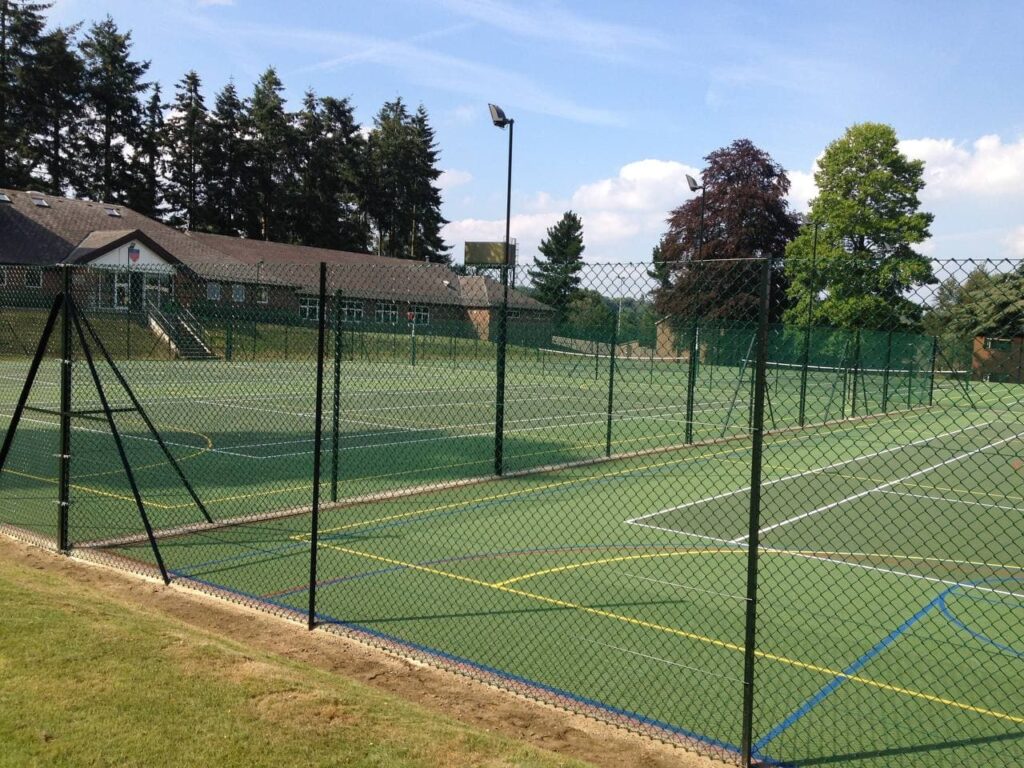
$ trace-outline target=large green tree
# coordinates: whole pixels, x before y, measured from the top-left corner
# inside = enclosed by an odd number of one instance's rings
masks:
[[[154,83],[145,107],[142,129],[130,162],[131,176],[126,203],[135,210],[147,216],[155,218],[159,216],[164,198],[164,189],[161,174],[163,168],[164,120],[164,110],[166,105],[162,102],[162,92],[158,83]]]
[[[39,85],[38,77],[30,84],[35,68],[43,64],[41,45],[45,23],[44,12],[50,7],[51,3],[25,2],[21,0],[0,0],[0,187],[24,187],[30,183],[32,168],[28,144],[34,128],[32,101],[39,95],[32,87]]]
[[[31,128],[29,139],[28,154],[37,179],[42,179],[44,189],[54,195],[65,195],[80,184],[80,171],[81,137],[80,120],[84,99],[84,65],[74,46],[77,27],[52,29],[39,40],[36,64],[25,73],[23,83],[32,97],[29,101],[27,123]]]
[[[827,146],[815,175],[819,194],[811,203],[809,221],[786,251],[786,273],[790,281],[789,295],[792,303],[787,319],[803,324],[810,315],[812,322],[846,328],[885,328],[912,327],[921,319],[922,307],[910,297],[914,289],[935,281],[929,260],[913,248],[928,238],[932,215],[920,210],[919,193],[924,186],[922,161],[909,159],[899,149],[895,129],[885,124],[864,123],[851,126],[842,137]],[[812,252],[816,226],[818,230],[816,256]]]
[[[208,119],[203,162],[206,172],[207,217],[210,230],[216,233],[234,236],[241,234],[241,188],[248,164],[248,147],[243,134],[244,126],[249,122],[246,109],[233,82],[229,82],[215,97],[214,108]]]
[[[440,193],[435,184],[440,172],[437,166],[438,155],[433,132],[422,106],[414,115],[410,114],[402,98],[383,104],[375,119],[367,143],[364,196],[365,211],[372,228],[377,252],[387,256],[433,261],[446,261],[450,258],[440,233],[446,221],[440,214]]]
[[[553,308],[556,314],[556,321],[560,323],[567,319],[570,304],[579,291],[581,280],[579,274],[583,268],[583,223],[579,216],[571,210],[564,213],[560,220],[548,228],[546,236],[541,242],[539,248],[540,255],[535,261],[535,265],[528,270],[534,289],[534,295],[537,300]]]
[[[121,32],[110,16],[90,27],[80,47],[85,64],[85,104],[82,153],[84,179],[80,192],[91,199],[125,203],[132,183],[131,154],[141,137],[143,122],[140,95],[150,87],[142,79],[149,68],[149,62],[132,60],[131,32]]]
[[[268,68],[256,83],[248,108],[244,131],[247,143],[247,164],[243,178],[242,188],[244,195],[241,223],[244,234],[252,238],[285,242],[290,240],[291,228],[288,216],[294,186],[293,182],[291,157],[294,140],[294,131],[282,94],[284,87],[274,68]]]
[[[193,70],[188,72],[176,86],[174,99],[164,130],[164,148],[166,156],[166,178],[164,186],[164,195],[168,208],[168,224],[189,229],[202,230],[207,228],[206,174],[204,164],[205,149],[208,141],[208,116],[199,75]]]
[[[663,285],[655,292],[658,311],[663,315],[751,320],[755,318],[760,292],[760,269],[749,260],[762,257],[782,257],[788,241],[796,235],[799,227],[786,199],[791,184],[784,169],[765,152],[746,139],[741,139],[708,154],[702,176],[704,190],[671,212],[668,221],[669,226],[660,243],[661,256],[670,266],[659,270],[655,276]],[[782,280],[777,277],[774,284],[781,287]],[[773,306],[781,306],[782,300],[777,300]]]

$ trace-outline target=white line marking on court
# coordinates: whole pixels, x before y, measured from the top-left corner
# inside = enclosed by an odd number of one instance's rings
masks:
[[[738,683],[744,682],[738,678],[713,672],[709,670],[684,664],[666,659],[613,645],[600,642],[594,640],[590,640],[591,643],[605,648],[619,651],[627,654],[700,673],[700,674],[731,681]]]
[[[898,491],[887,490],[883,490],[882,493],[893,495],[910,497],[927,500],[931,500],[945,502],[953,504],[959,504],[1017,512],[1021,511],[1019,508],[1005,505],[991,504],[969,500],[957,499],[951,499],[944,497]]]
[[[990,421],[968,427],[943,433],[885,449],[858,456],[824,466],[802,471],[764,482],[761,487],[771,486],[781,482],[822,473],[834,469],[856,462],[896,452],[914,446],[926,444],[935,440],[991,425]],[[627,524],[636,524],[640,521],[661,515],[744,493],[749,492],[750,486],[740,488],[660,510],[627,520]]]
[[[647,577],[641,576],[636,574],[626,573],[625,575],[638,580],[670,586],[677,587],[684,590],[697,592],[704,594],[738,600],[744,602],[748,601],[746,595],[739,595],[703,589],[690,585]]]
[[[782,521],[760,529],[758,533],[765,533],[837,507],[850,501],[858,499],[883,490],[892,486],[942,467],[958,462],[984,451],[993,448],[1024,436],[1024,431],[1015,435],[996,441],[980,448],[974,449],[904,476],[809,511],[805,512]],[[749,539],[749,534],[731,540],[732,543],[741,543]]]

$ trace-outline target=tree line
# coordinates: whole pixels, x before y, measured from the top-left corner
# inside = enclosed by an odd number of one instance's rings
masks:
[[[230,81],[207,103],[200,74],[189,70],[175,86],[168,102],[159,83],[145,80],[151,63],[133,57],[131,31],[121,31],[110,16],[89,26],[47,27],[46,14],[51,4],[24,0],[0,0],[0,187],[27,189],[124,205],[179,228],[434,262],[450,262],[450,247],[443,242],[437,143],[424,106],[412,111],[400,97],[382,105],[368,131],[361,131],[350,100],[306,92],[298,109],[290,112],[283,96],[284,86],[273,67],[267,68],[246,97]]]
[[[917,249],[929,236],[933,215],[921,210],[924,164],[901,153],[895,129],[882,123],[854,124],[823,150],[815,176],[818,192],[804,217],[793,213],[787,201],[791,183],[784,168],[749,140],[743,138],[708,154],[696,195],[668,213],[666,230],[652,251],[650,313],[640,304],[646,321],[666,317],[748,322],[757,319],[761,273],[749,260],[771,256],[773,295],[769,319],[802,328],[809,324],[839,328],[920,331],[961,340],[983,334],[1024,334],[1024,266],[1009,274],[991,274],[979,267],[963,281],[952,277],[939,286],[931,261]],[[555,308],[559,322],[569,328],[588,316],[590,325],[608,329],[612,312],[625,303],[604,296],[604,315],[594,307],[601,297],[581,287],[583,222],[570,210],[548,232],[530,275],[535,296]],[[637,306],[630,305],[630,320],[636,319]],[[921,297],[935,294],[930,303]]]

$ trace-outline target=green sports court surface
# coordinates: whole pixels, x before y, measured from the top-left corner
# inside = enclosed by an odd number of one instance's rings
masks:
[[[700,371],[693,410],[695,445],[685,446],[687,366],[671,360],[618,360],[611,420],[611,460],[599,461],[609,447],[608,360],[539,353],[509,364],[505,478],[482,480],[493,468],[493,372],[488,364],[461,360],[341,364],[337,440],[333,434],[333,390],[327,390],[321,491],[329,502],[336,456],[339,500],[320,512],[316,605],[320,622],[342,625],[496,679],[735,753],[740,741],[751,452],[743,366],[706,366]],[[770,375],[772,431],[765,443],[756,664],[755,751],[768,764],[1020,765],[1024,760],[1023,556],[1019,534],[1024,503],[1024,412],[1017,387],[997,384],[957,385],[908,374],[888,381],[885,395],[868,374],[854,383],[823,367],[811,372],[806,407],[812,426],[796,430],[796,385],[782,368]],[[135,414],[118,414],[118,422],[168,569],[174,579],[208,585],[301,617],[309,601],[310,514],[314,412],[311,362],[250,363],[133,361],[123,370],[218,526],[208,526]],[[74,420],[70,539],[80,547],[146,564],[154,562],[105,422],[92,418]],[[56,436],[56,367],[45,364],[3,475],[4,523],[53,536]],[[8,417],[27,364],[0,362]],[[97,406],[82,364],[75,371],[76,408]],[[103,374],[114,406],[126,405],[109,373]]]

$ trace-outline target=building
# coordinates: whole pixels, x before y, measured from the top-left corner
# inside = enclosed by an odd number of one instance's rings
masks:
[[[972,369],[972,380],[979,381],[1006,382],[1019,384],[1024,383],[1024,333],[1010,337],[1000,337],[980,335],[973,340]]]
[[[451,333],[456,327],[483,339],[494,339],[502,286],[489,277],[459,275],[445,265],[406,261],[371,254],[355,253],[177,230],[125,207],[13,190],[0,190],[0,290],[5,293],[4,302],[43,307],[60,288],[62,277],[57,265],[72,264],[91,267],[75,274],[75,298],[93,309],[150,313],[150,325],[173,341],[176,333],[199,336],[201,318],[229,314],[242,318],[260,316],[284,323],[314,321],[318,315],[320,262],[326,263],[328,302],[340,322],[352,325],[417,326]],[[551,325],[552,309],[513,288],[508,297],[509,316],[518,325],[528,325],[542,333]]]

